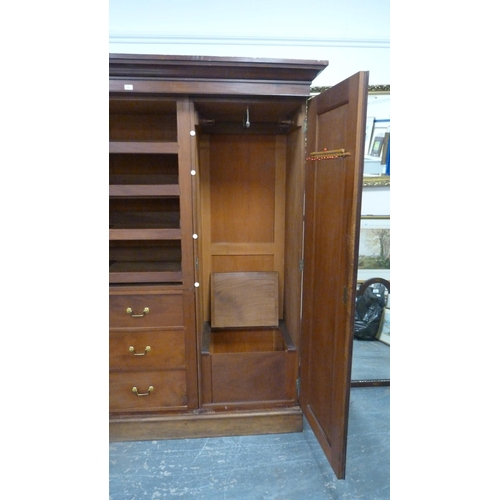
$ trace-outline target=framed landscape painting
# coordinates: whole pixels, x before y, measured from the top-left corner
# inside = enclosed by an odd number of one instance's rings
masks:
[[[371,278],[378,277],[390,280],[390,216],[361,216],[358,264],[358,281],[364,281]]]

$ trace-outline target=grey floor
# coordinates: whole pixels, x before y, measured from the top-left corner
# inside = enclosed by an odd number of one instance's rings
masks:
[[[375,340],[371,341],[359,340],[355,339],[353,343],[353,352],[351,378],[354,381],[379,380],[390,380],[390,346],[382,342]]]
[[[390,446],[389,427],[390,387],[361,387],[351,389],[346,475],[346,480],[337,480],[308,424],[304,421],[304,432],[283,434],[155,441],[110,443],[109,500],[122,500],[184,498],[224,500],[310,500],[349,499],[384,500],[390,498],[389,485]]]

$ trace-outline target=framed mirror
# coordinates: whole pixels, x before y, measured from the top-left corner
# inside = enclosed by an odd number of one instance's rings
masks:
[[[361,216],[360,227],[358,266],[358,288],[356,302],[356,314],[355,318],[351,377],[352,387],[390,385],[390,216],[372,216]]]
[[[352,387],[390,385],[390,85],[374,85],[369,87],[365,144],[365,166],[364,170],[358,270],[358,288],[368,280],[376,278],[387,281],[387,288],[381,282],[371,285],[370,296],[379,291],[384,295],[383,306],[379,312],[380,318],[375,338],[371,340],[362,339],[364,335],[355,336],[353,346],[353,355],[351,377]]]

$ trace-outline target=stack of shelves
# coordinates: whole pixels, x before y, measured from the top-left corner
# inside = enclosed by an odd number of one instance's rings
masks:
[[[109,232],[110,246],[110,283],[182,283],[182,259],[180,219],[180,199],[176,101],[128,100],[118,98],[110,101],[110,167],[109,182],[110,206],[109,210],[110,226]]]

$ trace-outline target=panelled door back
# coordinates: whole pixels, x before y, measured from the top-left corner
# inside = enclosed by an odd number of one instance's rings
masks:
[[[368,72],[360,72],[310,100],[308,112],[305,194],[304,272],[301,371],[301,406],[338,479],[345,478],[345,472],[353,330],[353,316],[356,281],[362,182]]]

